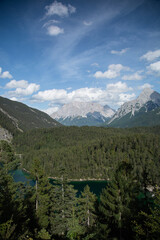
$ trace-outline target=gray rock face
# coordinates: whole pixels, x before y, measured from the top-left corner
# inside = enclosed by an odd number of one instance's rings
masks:
[[[93,114],[94,117],[95,113],[95,112],[100,114],[102,116],[106,118],[109,118],[113,116],[114,112],[115,111],[108,106],[103,106],[99,104],[95,103],[83,102],[73,102],[68,104],[63,105],[63,107],[56,112],[52,114],[51,113],[51,117],[57,120],[61,118],[65,119],[68,118],[83,117],[83,118],[87,117],[88,114]]]
[[[109,122],[109,124],[116,119],[119,119],[125,116],[126,114],[131,113],[131,117],[143,107],[147,108],[146,109],[146,111],[150,111],[155,108],[160,106],[160,94],[157,92],[149,88],[145,88],[142,92],[135,100],[124,103],[117,111],[114,115]]]
[[[13,138],[11,134],[5,129],[1,127],[0,128],[0,140],[4,140],[10,142],[12,139]]]

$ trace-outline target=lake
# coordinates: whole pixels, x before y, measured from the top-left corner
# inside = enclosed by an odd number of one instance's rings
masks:
[[[89,185],[91,192],[95,193],[98,197],[99,196],[103,188],[105,188],[107,184],[107,181],[73,181],[69,183],[72,184],[77,191],[78,189],[78,196],[82,190],[83,192],[84,187],[87,185]],[[18,169],[14,171],[13,176],[15,182],[27,182],[32,186],[34,186],[35,183],[34,180],[29,179],[29,174],[19,169]],[[53,180],[50,181],[53,182]]]

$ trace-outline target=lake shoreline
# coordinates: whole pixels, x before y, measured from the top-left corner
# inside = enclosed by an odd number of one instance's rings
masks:
[[[106,179],[102,179],[98,178],[100,179],[92,178],[83,178],[85,179],[81,178],[79,179],[68,179],[68,181],[77,182],[93,181],[109,181]],[[49,179],[56,180],[60,179],[62,178],[54,177],[48,177]],[[22,171],[26,172],[30,174],[30,171],[26,170],[28,169],[22,168]]]
[[[84,179],[80,178],[81,179],[67,179],[70,181],[77,182],[90,181],[108,181],[105,179],[100,179],[92,178],[88,178]],[[60,179],[62,178],[54,177],[48,177],[49,179],[58,180],[56,179]]]

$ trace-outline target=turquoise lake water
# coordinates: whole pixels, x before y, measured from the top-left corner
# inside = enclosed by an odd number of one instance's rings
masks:
[[[95,193],[98,197],[99,196],[103,188],[105,188],[107,184],[107,181],[73,181],[69,183],[72,184],[77,191],[78,189],[78,193],[79,195],[82,190],[83,192],[84,187],[87,185],[89,185],[91,192]],[[34,186],[35,182],[33,180],[29,179],[29,174],[19,169],[17,170],[15,170],[13,174],[13,179],[14,177],[15,182],[26,182],[30,183],[30,185]],[[53,180],[50,181],[53,182]]]

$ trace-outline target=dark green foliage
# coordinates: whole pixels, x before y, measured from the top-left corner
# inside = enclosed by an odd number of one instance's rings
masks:
[[[151,239],[156,240],[160,239],[160,194],[159,190],[156,189],[154,197],[154,204],[148,209],[148,212],[140,211],[138,216],[137,217],[137,221],[134,221],[133,224],[133,228],[136,233],[136,239],[150,240]]]
[[[91,191],[90,193],[90,189],[88,185],[87,184],[82,193],[81,191],[81,196],[79,198],[78,203],[79,207],[79,211],[78,216],[79,214],[80,224],[83,226],[84,230],[84,231],[88,231],[88,229],[92,229],[92,228],[94,225],[96,220],[95,209],[96,196]]]
[[[12,176],[8,173],[18,164],[15,161],[15,157],[11,147],[7,142],[2,141],[1,143],[0,141],[0,154],[1,152],[0,159],[0,235],[2,240],[8,239],[15,240],[13,239],[18,239],[29,230],[29,221],[27,211],[26,200],[24,200],[24,196],[26,195],[27,197],[28,188],[22,184],[18,184],[14,183]]]
[[[63,171],[59,174],[61,174],[61,178],[55,182],[55,184],[52,188],[50,193],[51,199],[51,216],[50,220],[51,230],[52,234],[54,234],[62,236],[66,234],[68,229],[72,230],[72,232],[75,225],[74,218],[76,213],[75,211],[77,203],[76,192],[72,185],[69,185],[66,176],[66,175]]]
[[[70,178],[77,179],[84,179],[91,178],[108,179],[108,173],[111,169],[115,169],[120,162],[126,159],[129,159],[133,167],[133,174],[138,175],[138,180],[142,179],[144,174],[148,174],[148,181],[158,183],[159,181],[159,173],[160,165],[159,161],[160,151],[160,127],[145,128],[125,129],[100,128],[96,127],[59,127],[61,128],[35,130],[18,135],[14,140],[14,145],[17,152],[23,155],[22,161],[24,167],[30,170],[32,165],[32,159],[38,157],[44,169],[48,174],[50,176],[59,177],[59,168],[64,167]]]
[[[128,222],[131,222],[133,215],[133,211],[131,211],[131,206],[135,200],[135,198],[137,195],[137,187],[133,177],[131,173],[132,169],[131,164],[127,161],[123,161],[117,168],[111,177],[106,188],[102,192],[100,197],[99,216],[100,214],[99,221],[99,233],[102,237],[102,239],[106,239],[108,237],[115,238],[113,237],[119,236],[119,239],[128,239],[124,237],[131,231],[128,228]]]
[[[159,239],[159,197],[157,193],[155,198],[147,188],[154,188],[157,183],[159,189],[160,183],[160,126],[148,128],[118,129],[87,127],[63,127],[52,129],[38,129],[17,135],[14,139],[14,147],[17,154],[22,154],[22,158],[18,160],[22,162],[22,166],[27,168],[30,172],[36,183],[34,187],[26,186],[23,183],[15,184],[12,177],[8,173],[17,166],[15,155],[13,151],[13,147],[6,142],[2,141],[0,145],[0,233],[1,239],[20,240],[33,239],[35,240],[46,239],[64,240],[69,239],[85,240],[90,239],[94,240],[111,239]],[[88,185],[84,190],[79,197],[72,185],[68,184],[68,180],[72,178],[89,178],[103,178],[108,180],[108,185],[103,191],[99,200],[97,202],[95,195],[91,193]],[[48,176],[52,176],[57,177],[52,186],[49,182]]]

